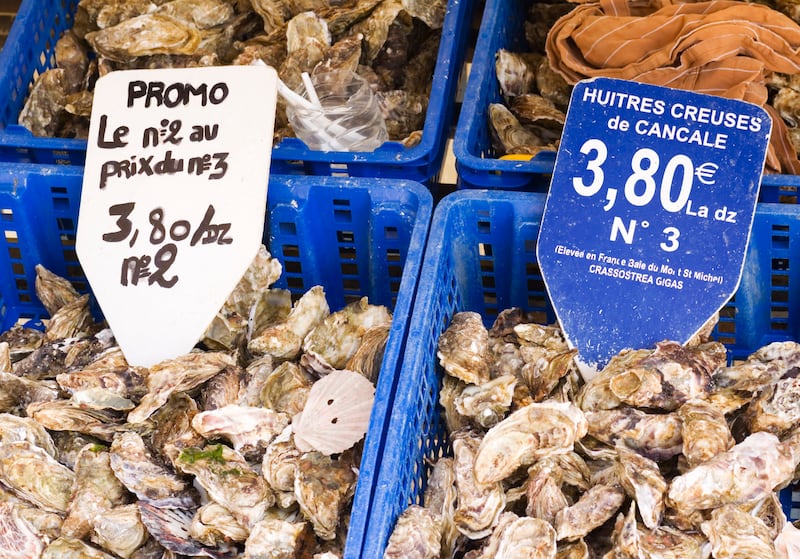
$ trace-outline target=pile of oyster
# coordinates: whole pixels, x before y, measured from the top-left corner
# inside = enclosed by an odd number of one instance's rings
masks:
[[[391,318],[388,309],[359,300],[332,314],[321,286],[313,287],[293,303],[289,291],[268,287],[280,276],[281,266],[263,248],[218,314],[202,342],[190,353],[146,368],[128,365],[110,330],[92,318],[87,295],[79,295],[67,281],[38,266],[36,292],[51,317],[42,331],[16,326],[0,335],[0,555],[11,557],[148,559],[182,556],[334,559],[342,554],[359,461],[359,445],[336,454],[298,447],[294,430],[319,379],[345,368],[374,380],[378,372]]]
[[[532,323],[520,309],[507,309],[488,331],[477,313],[458,312],[438,342],[438,360],[444,370],[440,400],[452,447],[452,457],[438,459],[429,474],[422,505],[412,505],[399,517],[384,557],[499,559],[523,557],[549,559],[735,558],[764,559],[797,557],[800,550],[800,530],[787,521],[776,493],[797,479],[800,454],[800,343],[777,341],[758,350],[742,362],[727,366],[725,346],[700,335],[685,346],[666,340],[652,349],[624,350],[586,383],[578,373],[570,350],[559,328]]]
[[[258,59],[277,70],[281,79],[292,89],[300,90],[302,72],[313,74],[343,69],[354,71],[366,79],[375,92],[385,119],[390,139],[413,145],[420,141],[446,8],[446,0],[114,0],[79,0],[73,27],[60,36],[55,47],[55,66],[37,77],[18,120],[36,136],[87,138],[94,84],[99,77],[115,70],[249,64]],[[279,99],[275,128],[275,144],[293,133],[285,113],[285,107]]]

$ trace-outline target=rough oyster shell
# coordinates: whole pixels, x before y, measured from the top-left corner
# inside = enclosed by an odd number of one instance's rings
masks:
[[[554,526],[557,533],[557,539],[573,541],[582,538],[611,518],[623,504],[625,497],[625,493],[621,487],[614,485],[595,485],[580,496],[576,503],[560,511],[556,515]]]
[[[483,559],[512,559],[520,557],[525,557],[531,559],[550,559],[554,557],[556,552],[556,532],[548,522],[535,518],[519,517],[511,511],[502,514],[496,527],[478,558]]]
[[[92,542],[124,559],[129,559],[134,552],[148,540],[149,534],[141,520],[138,508],[134,503],[113,508],[93,518],[93,533],[91,537]]]
[[[307,557],[313,550],[316,544],[313,533],[308,523],[304,522],[292,522],[270,518],[265,518],[252,527],[250,534],[245,543],[245,556],[249,558],[271,557],[282,558]]]
[[[441,557],[441,521],[439,516],[434,512],[418,505],[410,505],[400,514],[384,551],[383,559],[404,559],[411,557],[422,559],[433,559]]]
[[[657,414],[649,414],[633,408],[616,409],[587,412],[588,434],[603,442],[613,445],[622,444],[648,458],[658,461],[670,458],[682,453],[682,423],[677,413]]]
[[[782,378],[774,384],[767,386],[749,405],[744,415],[744,419],[749,432],[762,431],[768,431],[779,437],[783,437],[796,429],[800,423],[800,378],[796,377]]]
[[[110,449],[110,465],[117,478],[128,490],[137,495],[140,500],[157,506],[178,508],[192,506],[195,501],[188,492],[189,486],[186,482],[157,462],[145,444],[141,436],[131,431],[126,431],[115,436]]]
[[[707,536],[711,544],[713,558],[718,559],[731,559],[745,556],[749,559],[774,559],[775,555],[774,543],[770,536],[768,528],[757,518],[742,511],[734,506],[726,505],[711,512],[711,519],[701,525],[702,532]]]
[[[682,452],[686,459],[689,467],[693,467],[731,449],[735,443],[723,412],[705,400],[690,400],[682,405],[677,412],[682,421]]]
[[[192,538],[190,532],[193,513],[189,510],[160,508],[144,502],[137,502],[141,519],[147,530],[160,545],[175,554],[191,556],[206,556],[218,559],[222,559],[230,555],[229,549],[224,546],[213,548],[206,546]]]
[[[78,299],[80,295],[74,287],[68,280],[52,272],[40,264],[35,266],[36,273],[35,290],[37,297],[42,304],[49,315],[53,316],[61,307]]]
[[[489,381],[481,385],[467,385],[455,399],[455,408],[461,416],[471,418],[481,427],[489,428],[500,422],[505,416],[511,406],[517,379],[514,375],[506,375]]]
[[[764,432],[758,432],[750,435],[730,450],[715,457],[697,466],[686,473],[676,477],[671,481],[668,494],[668,504],[680,511],[687,512],[717,508],[726,504],[744,503],[762,498],[777,487],[792,478],[800,456],[790,443],[781,443],[774,435]]]
[[[117,25],[86,34],[86,39],[97,53],[113,61],[126,62],[138,57],[159,54],[195,54],[202,39],[199,29],[166,15],[157,13],[148,13],[120,21]]]
[[[660,471],[657,463],[623,447],[617,447],[619,458],[617,469],[617,476],[628,495],[636,501],[642,519],[647,528],[654,529],[660,525],[665,507],[664,501],[667,490],[667,484]]]
[[[352,468],[342,459],[335,460],[318,452],[308,452],[298,459],[295,481],[295,495],[304,517],[310,521],[318,537],[324,540],[333,540],[336,536],[336,530],[341,519],[344,508],[349,503],[355,489],[356,475]]]
[[[184,473],[194,475],[196,481],[207,493],[209,497],[229,510],[243,526],[250,528],[263,518],[267,509],[274,504],[275,499],[264,478],[255,471],[238,452],[224,445],[215,445],[202,448],[188,448],[183,451],[176,462],[176,466]]]
[[[44,543],[30,523],[19,515],[17,507],[14,503],[3,500],[0,504],[0,545],[1,553],[9,558],[16,557],[22,558],[33,557],[40,557],[45,547]]]
[[[480,442],[478,438],[467,433],[456,434],[453,442],[454,466],[458,496],[457,507],[454,516],[455,523],[459,531],[467,537],[473,540],[481,539],[489,535],[497,523],[506,503],[506,496],[502,485],[499,480],[495,482],[481,482],[476,475],[476,458]]]
[[[192,518],[190,529],[190,534],[192,538],[210,547],[215,547],[225,543],[234,542],[242,542],[246,540],[250,532],[247,528],[242,526],[226,508],[215,502],[211,501],[198,509]]]
[[[230,441],[234,449],[246,455],[255,453],[260,454],[275,437],[289,425],[290,417],[286,414],[266,408],[233,405],[229,405],[219,409],[202,412],[194,416],[191,423],[194,430],[207,439],[213,440],[221,437]]]
[[[114,556],[104,552],[80,540],[63,536],[49,543],[42,554],[40,559],[114,559]]]
[[[25,441],[0,444],[0,481],[16,495],[46,511],[62,514],[66,513],[75,476],[71,470],[61,464],[43,450]]]
[[[529,464],[540,458],[572,450],[574,443],[585,435],[588,427],[586,419],[580,409],[570,403],[541,402],[534,403],[514,412],[488,431],[482,441],[475,460],[475,476],[479,483],[491,483],[505,479],[521,466]]]
[[[483,384],[489,380],[489,363],[490,359],[488,330],[484,327],[480,314],[472,312],[459,312],[454,315],[449,325],[439,338],[437,346],[437,356],[440,364],[448,374],[469,384]]]
[[[529,53],[515,53],[502,48],[495,53],[495,71],[503,98],[508,98],[533,92],[536,87],[536,69],[542,59],[541,55]]]

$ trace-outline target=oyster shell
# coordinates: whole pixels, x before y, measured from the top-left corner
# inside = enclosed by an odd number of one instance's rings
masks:
[[[658,461],[667,459],[682,453],[682,421],[676,413],[658,414],[649,414],[633,408],[621,408],[610,410],[593,411],[585,413],[588,424],[588,434],[603,442],[613,445],[622,444],[648,458]]]
[[[56,135],[63,124],[65,113],[64,108],[66,104],[67,90],[65,70],[58,68],[45,70],[35,82],[31,91],[18,117],[18,123],[28,129],[34,136],[45,137]]]
[[[585,536],[614,516],[624,502],[625,492],[622,488],[616,485],[595,485],[580,496],[577,502],[569,507],[561,510],[556,514],[554,525],[558,541],[565,540],[574,541]]]
[[[530,468],[526,491],[527,503],[525,511],[528,516],[546,521],[552,525],[558,512],[568,507],[571,504],[561,489],[562,476],[560,471],[552,468],[538,466],[541,462]]]
[[[303,343],[303,352],[316,354],[335,369],[342,369],[357,350],[366,331],[372,328],[390,323],[392,316],[389,310],[384,306],[370,305],[366,296],[357,301],[349,304],[342,309],[329,315],[306,336]]]
[[[344,507],[349,504],[355,489],[356,475],[352,468],[343,458],[333,459],[318,452],[309,452],[301,456],[297,463],[294,489],[296,498],[304,517],[310,521],[317,536],[324,540],[331,540],[335,538]]]
[[[114,556],[104,552],[80,540],[63,536],[49,543],[41,555],[41,559],[114,559]]]
[[[246,461],[242,455],[227,446],[221,444],[199,448],[188,448],[182,451],[175,465],[182,473],[194,475],[196,482],[204,489],[211,499],[228,509],[243,526],[250,528],[263,518],[267,509],[274,504],[275,499],[266,482]]]
[[[91,537],[92,542],[124,559],[129,559],[135,550],[142,546],[148,538],[149,534],[140,518],[138,507],[134,504],[130,504],[116,507],[97,516],[93,520],[93,528],[94,532]]]
[[[278,519],[265,518],[252,527],[250,534],[245,543],[245,557],[253,559],[265,557],[280,559],[291,559],[297,557],[307,557],[314,550],[315,544],[314,535],[308,523],[304,522],[295,523]]]
[[[12,363],[18,361],[31,353],[42,345],[42,340],[44,335],[42,331],[31,328],[24,327],[20,325],[15,325],[0,334],[0,343],[4,343],[8,344],[8,350]],[[12,369],[2,369],[9,372]]]
[[[454,519],[458,494],[457,495],[454,462],[452,458],[439,458],[428,476],[428,480],[423,499],[424,506],[438,517],[441,523],[441,553],[443,557],[452,557],[457,545],[457,541],[460,535]]]
[[[440,364],[448,374],[469,384],[483,384],[489,380],[489,338],[488,331],[484,325],[480,315],[473,312],[459,312],[453,316],[449,325],[439,338],[437,348],[437,356]]]
[[[786,436],[800,425],[800,377],[788,377],[766,387],[762,391],[749,405],[744,415],[744,420],[749,432],[766,431],[773,433],[780,438]]]
[[[475,461],[475,478],[480,483],[490,483],[503,480],[521,466],[529,464],[540,458],[572,450],[574,443],[587,433],[587,421],[580,409],[572,404],[566,403],[543,402],[531,404],[514,412],[488,431],[481,442]]]
[[[664,501],[667,490],[667,484],[660,471],[657,463],[623,447],[617,447],[619,458],[617,469],[617,476],[628,495],[636,501],[640,514],[645,525],[652,530],[659,526],[664,512],[665,505]]]
[[[40,557],[45,547],[44,543],[30,523],[19,515],[17,507],[14,503],[6,501],[0,501],[0,545],[1,553],[8,558],[17,557]]]
[[[61,308],[67,304],[73,302],[81,296],[71,283],[61,276],[54,273],[40,264],[35,265],[36,274],[35,285],[35,290],[37,297],[42,304],[49,315],[52,316]]]
[[[214,547],[231,542],[244,542],[250,534],[250,530],[242,526],[226,508],[212,501],[198,508],[191,521],[190,532],[191,537],[199,542],[210,547]]]
[[[530,53],[517,53],[504,49],[499,49],[495,54],[495,71],[502,96],[508,98],[533,92],[536,88],[536,70],[542,59],[541,55]]]
[[[701,525],[702,532],[707,536],[711,544],[713,558],[720,559],[746,558],[751,559],[774,559],[775,555],[774,543],[770,536],[768,528],[757,518],[741,511],[734,506],[726,505],[712,511],[710,519]]]
[[[182,451],[187,448],[203,446],[205,439],[193,429],[191,424],[193,419],[199,412],[198,406],[194,400],[184,393],[178,393],[171,396],[165,405],[160,408],[151,418],[154,425],[150,439],[153,450],[166,461],[174,466],[175,462]]]
[[[297,448],[292,439],[291,425],[289,426],[268,445],[263,457],[261,472],[271,488],[276,493],[279,506],[287,508],[296,501],[294,494],[294,482],[296,475],[298,461],[302,453]]]
[[[260,400],[263,405],[276,411],[285,413],[292,417],[302,412],[312,386],[313,382],[300,366],[294,362],[288,361],[282,363],[267,376],[262,387]]]
[[[454,516],[454,520],[458,530],[468,538],[474,540],[480,539],[488,536],[497,523],[506,503],[506,497],[502,485],[499,480],[495,482],[482,482],[477,478],[476,461],[480,442],[478,438],[467,433],[454,434],[453,445],[455,479],[458,495],[457,506]]]
[[[724,414],[709,402],[702,400],[690,400],[682,405],[677,412],[682,421],[682,435],[683,441],[682,452],[686,459],[689,467],[693,467],[731,449],[735,443]]]
[[[150,367],[147,382],[148,390],[137,407],[129,412],[127,419],[131,423],[140,423],[144,421],[165,404],[173,393],[187,391],[199,386],[220,372],[226,367],[234,365],[234,359],[230,355],[220,352],[195,352],[162,362]]]
[[[325,296],[324,289],[320,286],[314,286],[309,290],[298,300],[285,320],[260,332],[256,332],[248,343],[248,350],[257,355],[270,354],[275,359],[284,360],[296,358],[301,350],[303,338],[331,313]]]
[[[286,414],[266,408],[231,405],[219,409],[202,412],[194,416],[191,423],[194,430],[207,439],[213,440],[221,437],[231,442],[235,450],[247,455],[260,455],[270,442],[282,431],[287,427],[291,418]]]
[[[548,522],[535,518],[524,517],[520,518],[512,512],[505,512],[501,516],[497,525],[478,557],[482,559],[512,559],[522,557],[533,559],[550,559],[555,557],[556,551],[556,532]]]
[[[190,534],[192,515],[191,510],[159,508],[144,502],[138,502],[137,505],[141,519],[147,530],[156,541],[171,553],[192,556],[207,556],[216,559],[222,559],[230,555],[230,548],[223,546],[213,548],[206,546],[192,538]]]
[[[384,352],[391,328],[391,324],[382,324],[366,331],[362,337],[361,343],[356,351],[348,360],[344,368],[350,370],[360,373],[374,384],[377,384],[378,375],[380,371],[383,361]]]
[[[553,149],[552,145],[547,144],[546,140],[523,125],[506,106],[500,103],[491,103],[488,108],[489,127],[493,146],[502,155],[521,154],[534,155],[546,149]]]
[[[17,496],[46,511],[61,514],[66,513],[75,476],[72,470],[62,465],[42,449],[26,441],[0,444],[0,482]]]
[[[157,462],[140,435],[131,431],[126,431],[115,436],[110,448],[110,465],[118,480],[141,501],[150,503],[155,506],[176,508],[192,506],[195,500],[188,492],[190,486],[182,479]]]
[[[231,405],[237,405],[246,389],[249,378],[249,373],[243,368],[238,365],[235,365],[226,367],[220,372],[204,384],[201,390],[200,400],[203,411],[215,410]]]
[[[412,557],[420,559],[434,559],[442,557],[441,540],[441,518],[433,511],[418,505],[410,505],[401,513],[389,538],[383,555],[384,559],[404,559]]]
[[[461,416],[471,418],[481,427],[489,428],[497,424],[503,419],[510,408],[517,380],[514,375],[506,375],[489,381],[479,386],[473,385],[467,385],[455,399],[455,408]]]
[[[137,57],[159,54],[195,54],[203,38],[196,27],[161,13],[147,13],[123,20],[116,25],[86,34],[86,40],[97,53],[113,61],[128,62]]]
[[[718,390],[725,389],[755,392],[764,386],[775,382],[784,376],[787,372],[800,365],[800,343],[787,341],[785,342],[774,342],[763,347],[752,354],[742,363],[726,367],[721,367],[714,371],[712,379]]]
[[[682,512],[689,512],[716,508],[728,504],[737,504],[761,499],[775,488],[791,479],[800,456],[790,443],[781,443],[774,435],[764,432],[758,432],[750,435],[730,450],[721,454],[672,479],[668,493],[668,504]]]
[[[67,508],[67,514],[61,527],[61,535],[82,539],[92,533],[95,517],[102,517],[115,506],[125,503],[128,496],[125,486],[116,478],[110,463],[110,455],[107,448],[97,445],[86,445],[78,454],[74,468],[75,478],[72,488],[70,501]]]

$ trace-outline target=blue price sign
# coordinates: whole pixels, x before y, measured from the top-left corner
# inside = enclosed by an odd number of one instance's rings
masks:
[[[539,234],[537,256],[547,289],[562,328],[584,364],[600,368],[622,349],[648,347],[666,338],[686,343],[731,297],[740,282],[771,128],[771,119],[763,109],[750,103],[616,79],[596,78],[578,83],[573,92]]]

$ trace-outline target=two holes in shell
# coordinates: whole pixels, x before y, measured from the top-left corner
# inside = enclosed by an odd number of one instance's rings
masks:
[[[328,407],[334,403],[334,401],[333,399],[329,399],[327,402]],[[331,421],[332,424],[336,424],[338,422],[338,418],[334,417]]]

